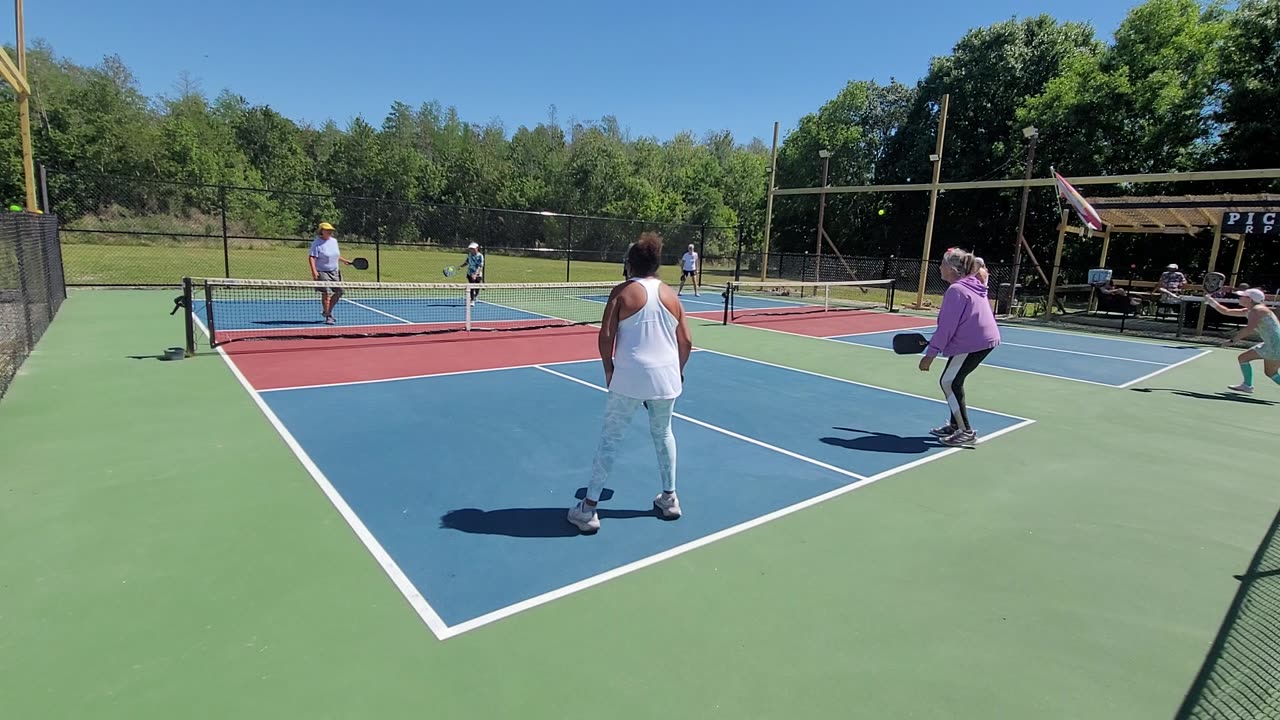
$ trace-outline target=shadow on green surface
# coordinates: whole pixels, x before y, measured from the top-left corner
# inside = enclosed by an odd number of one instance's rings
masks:
[[[1280,514],[1278,512],[1246,572],[1236,578],[1241,584],[1203,665],[1176,716],[1176,720],[1220,719],[1225,720],[1251,720],[1280,717]]]
[[[1144,393],[1165,392],[1182,397],[1194,399],[1231,402],[1248,405],[1271,406],[1280,405],[1277,401],[1266,400],[1239,393],[1226,392],[1212,393],[1203,393],[1184,389],[1172,388],[1133,388],[1132,391]]]

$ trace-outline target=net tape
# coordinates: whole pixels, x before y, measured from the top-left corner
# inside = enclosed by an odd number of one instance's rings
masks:
[[[212,347],[243,340],[284,340],[393,337],[460,332],[512,332],[600,323],[608,295],[617,282],[536,283],[395,283],[204,278],[185,278],[190,295],[190,310],[206,329]],[[321,311],[321,290],[342,289],[341,301],[333,307],[334,324],[330,324]],[[194,347],[194,330],[188,330],[188,348]]]
[[[856,281],[736,281],[728,283],[724,295],[726,306],[726,321],[744,316],[781,316],[836,311],[892,309],[896,281],[892,279]]]

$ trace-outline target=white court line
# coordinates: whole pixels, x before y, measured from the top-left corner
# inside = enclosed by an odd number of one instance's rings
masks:
[[[848,379],[824,374],[799,368],[777,364],[757,359],[740,356],[725,352],[703,348],[703,352],[724,356],[747,362],[758,364],[807,375],[875,390],[904,396],[939,404],[947,404],[945,400]],[[1027,418],[997,411],[988,410],[972,405],[967,405],[971,409],[1020,421],[1027,421]]]
[[[719,426],[707,423],[679,413],[674,412],[672,416],[705,428],[734,438],[787,456],[858,480],[866,480],[865,476],[784,449],[744,435],[739,434]],[[608,388],[543,367],[538,367],[542,371],[569,381],[603,392],[608,392]]]
[[[414,324],[413,322],[395,315],[388,313],[352,300],[347,299],[344,297],[342,301],[398,321],[405,324]]]
[[[837,472],[855,478],[854,482],[664,551],[452,626],[447,626],[358,517],[240,371],[232,358],[219,347],[217,351],[237,379],[305,468],[437,639],[442,641],[655,564],[839,497],[905,471],[962,451],[965,448],[949,448],[868,478],[834,468]],[[761,362],[767,365],[911,397],[940,402],[934,399],[787,367]],[[978,445],[1032,424],[1034,420],[1005,415],[1021,422],[978,438]],[[603,389],[584,381],[562,376],[598,390]],[[207,336],[207,331],[197,317],[195,321]],[[797,456],[815,464],[824,465],[818,461]],[[700,421],[682,418],[701,425]],[[555,376],[560,373],[544,369]]]
[[[233,359],[219,346],[216,350],[240,384],[284,441],[352,530],[365,546],[415,611],[436,637],[442,640],[448,637],[449,628],[363,523],[341,495],[241,372]],[[204,333],[209,334],[197,315],[194,319]]]
[[[1043,350],[1061,353],[1100,358],[1120,361],[1162,366],[1167,366],[1168,363],[1135,359],[1118,356],[1048,347],[1035,345],[1031,345],[1008,342],[1002,340],[1001,345]]]
[[[1156,376],[1209,354],[1211,354],[1212,350],[1207,349],[1195,355],[1187,358],[1181,361],[1167,366],[1148,374],[1120,385],[1116,387],[1125,388],[1152,378]]]
[[[446,632],[451,637],[512,616],[675,557],[844,495],[910,469],[962,452],[966,448],[948,448],[939,452],[893,468],[873,476],[864,478],[824,493],[658,553],[469,620],[449,627]],[[978,438],[979,444],[1033,424],[1035,420],[1023,420],[1018,423]],[[604,389],[574,378],[568,378],[599,390]]]
[[[1052,374],[1005,366],[992,361],[983,363],[987,366],[1002,370],[1058,380],[1063,380],[1107,388],[1124,388],[1143,379],[1147,379],[1201,356],[1197,355],[1174,364],[1165,366],[1156,372],[1133,381],[1120,385],[1095,381],[1063,375]],[[889,330],[831,336],[819,336],[809,335],[753,325],[746,324],[737,326],[803,338],[838,343],[842,345],[893,353],[892,348],[885,348],[872,345],[842,341],[837,338],[867,335],[887,334],[897,331]],[[927,328],[902,328],[901,330],[909,330],[928,329]],[[1039,348],[1048,350],[1053,348]]]
[[[481,368],[412,375],[318,384],[259,389],[258,392],[266,393],[359,385],[405,381],[438,377],[496,372],[510,370],[537,368],[541,366],[554,366],[599,361],[598,357],[561,361],[534,363],[486,368]]]

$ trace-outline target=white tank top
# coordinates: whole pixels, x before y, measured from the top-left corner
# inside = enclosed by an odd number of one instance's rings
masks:
[[[641,310],[619,322],[614,353],[614,372],[609,390],[620,395],[641,400],[674,399],[682,393],[679,353],[676,337],[677,319],[661,302],[659,290],[662,281],[655,278],[634,278],[629,281],[640,284],[647,291],[647,301]]]

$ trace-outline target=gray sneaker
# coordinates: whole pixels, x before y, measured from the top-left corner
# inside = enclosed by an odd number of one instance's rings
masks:
[[[953,447],[971,447],[976,444],[977,434],[972,430],[958,430],[950,435],[939,440],[942,444]]]

